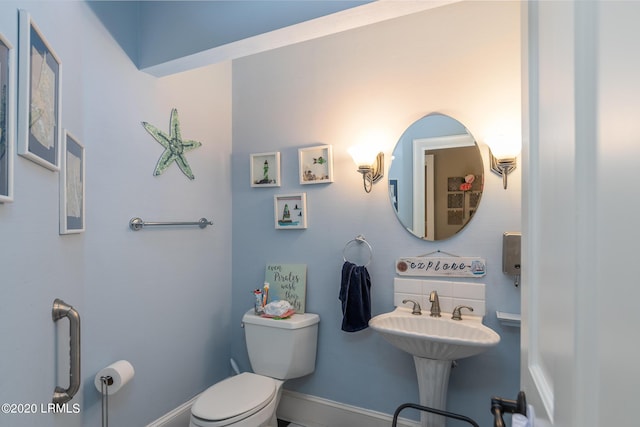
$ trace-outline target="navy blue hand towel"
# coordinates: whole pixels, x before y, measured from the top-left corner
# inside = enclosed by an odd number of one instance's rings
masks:
[[[348,261],[343,264],[342,273],[342,278],[339,298],[342,303],[342,314],[343,312],[342,330],[348,332],[355,332],[364,329],[368,327],[368,322],[371,318],[371,301],[370,296],[371,280],[368,272],[365,266],[358,266]]]

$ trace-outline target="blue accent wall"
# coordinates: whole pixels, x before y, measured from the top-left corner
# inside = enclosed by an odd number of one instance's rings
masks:
[[[482,425],[491,425],[490,402],[491,395],[515,396],[519,388],[519,330],[498,324],[495,310],[519,312],[519,291],[501,270],[502,232],[520,230],[520,192],[519,169],[510,176],[509,189],[503,191],[501,179],[490,173],[486,146],[482,145],[486,177],[483,201],[471,224],[455,237],[441,242],[424,242],[410,235],[397,220],[390,205],[386,178],[376,184],[369,195],[362,188],[362,179],[346,150],[372,131],[384,136],[387,168],[395,142],[415,120],[434,111],[449,114],[468,127],[481,144],[490,124],[506,118],[519,125],[520,93],[519,54],[519,8],[516,3],[470,3],[449,6],[233,61],[233,297],[232,318],[233,354],[243,369],[250,369],[239,319],[252,305],[251,290],[262,285],[266,263],[307,263],[307,311],[321,315],[316,371],[310,376],[286,382],[284,388],[356,406],[391,414],[400,403],[419,401],[412,357],[393,347],[369,329],[354,334],[341,331],[341,310],[338,298],[344,244],[362,233],[373,247],[374,255],[369,269],[372,279],[372,312],[376,314],[393,310],[394,261],[401,256],[414,256],[438,250],[486,259],[488,274],[479,280],[487,284],[487,314],[484,322],[502,335],[499,346],[478,357],[462,360],[452,373],[449,391],[449,409],[475,418]],[[333,146],[335,180],[332,184],[299,185],[298,148],[328,143]],[[273,195],[307,192],[308,230],[278,230],[274,229]],[[283,185],[279,188],[251,188],[249,180],[250,153],[281,151]],[[491,61],[478,60],[486,55]]]
[[[142,69],[155,65],[271,31],[368,3],[374,0],[307,0],[303,1],[277,0],[248,0],[236,1],[218,0],[214,1],[127,1],[125,5],[112,5],[121,1],[88,1],[89,5],[138,67]],[[131,29],[136,33],[132,38],[129,33]],[[121,10],[125,13],[113,13]]]

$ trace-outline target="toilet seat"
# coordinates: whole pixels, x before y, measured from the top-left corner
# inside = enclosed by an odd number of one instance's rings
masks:
[[[275,397],[277,393],[277,382],[271,378],[251,373],[243,373],[226,379],[210,387],[202,393],[194,403],[191,409],[192,421],[207,427],[227,426],[250,416],[267,406]]]

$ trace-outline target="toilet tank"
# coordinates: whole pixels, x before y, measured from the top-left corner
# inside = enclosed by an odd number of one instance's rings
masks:
[[[283,380],[305,376],[313,372],[315,368],[319,315],[310,313],[295,314],[289,318],[278,320],[262,317],[254,314],[253,310],[249,310],[243,317],[246,344],[251,365],[255,373]]]

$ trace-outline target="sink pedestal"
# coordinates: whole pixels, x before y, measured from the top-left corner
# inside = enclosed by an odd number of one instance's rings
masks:
[[[451,365],[451,360],[435,360],[413,356],[418,380],[420,403],[421,405],[436,409],[446,410],[446,401]],[[426,412],[421,412],[421,423],[422,427],[444,427],[446,418],[442,416]]]

